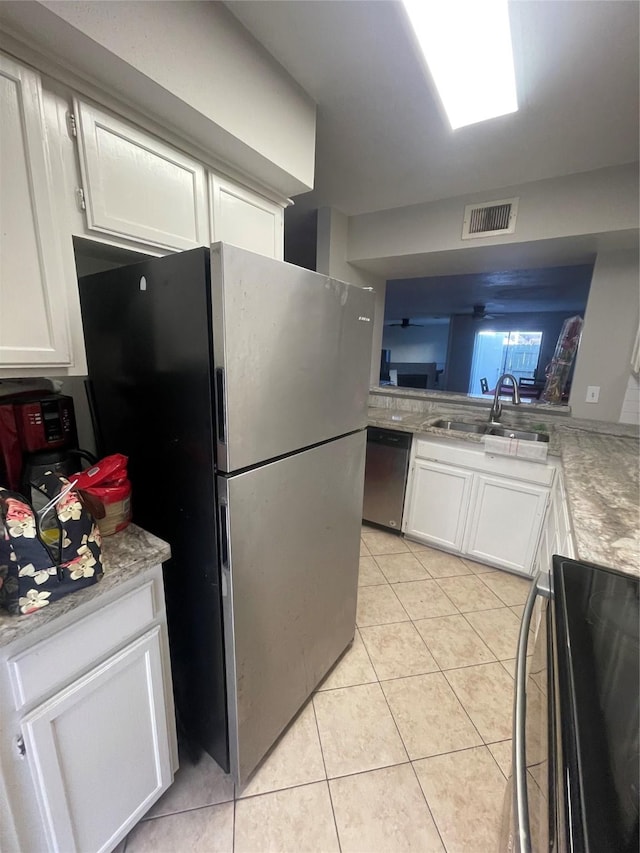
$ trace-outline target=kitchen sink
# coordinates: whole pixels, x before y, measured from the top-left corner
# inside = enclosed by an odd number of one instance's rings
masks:
[[[549,434],[523,430],[507,426],[492,425],[487,423],[483,423],[460,421],[455,421],[442,419],[433,423],[432,426],[441,429],[479,434],[492,435],[513,438],[520,440],[524,440],[549,442]]]
[[[486,431],[486,424],[481,424],[469,422],[445,420],[443,419],[435,422],[433,426],[437,428],[455,431],[461,431],[481,434]]]
[[[485,434],[490,435],[500,436],[522,440],[549,442],[549,435],[545,433],[534,432],[521,430],[508,427],[490,426],[485,429]]]

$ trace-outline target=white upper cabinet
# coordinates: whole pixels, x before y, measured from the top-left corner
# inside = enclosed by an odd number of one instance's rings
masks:
[[[45,131],[42,90],[39,75],[0,53],[0,368],[42,367],[67,366],[71,360],[64,279],[63,248],[57,228],[51,177],[51,166]],[[68,252],[72,251],[69,237]]]
[[[164,142],[105,111],[76,99],[74,105],[83,192],[88,232],[127,240],[166,250],[184,250],[208,244],[209,238],[207,218],[205,167]]]
[[[223,241],[257,253],[278,259],[282,259],[284,255],[284,218],[283,207],[258,194],[237,185],[210,172],[209,177],[211,212],[211,242]]]

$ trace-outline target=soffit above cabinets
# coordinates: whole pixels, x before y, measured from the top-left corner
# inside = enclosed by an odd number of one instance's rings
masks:
[[[0,4],[0,30],[3,34],[3,49],[84,95],[107,104],[114,98],[186,141],[207,155],[211,165],[235,179],[251,178],[284,199],[313,187],[315,144],[315,103],[279,64],[262,49],[222,3],[176,2],[113,3],[100,0],[90,3],[55,3],[7,0]]]

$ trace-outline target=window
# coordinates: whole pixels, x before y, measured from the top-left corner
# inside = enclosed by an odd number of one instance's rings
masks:
[[[498,378],[504,373],[512,373],[518,381],[521,378],[535,378],[542,341],[542,331],[501,331],[483,330],[476,333],[475,338],[469,389],[469,394],[475,396],[483,396],[480,379],[487,378],[490,393],[494,391]]]

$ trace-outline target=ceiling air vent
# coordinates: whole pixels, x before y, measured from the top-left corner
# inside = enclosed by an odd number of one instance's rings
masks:
[[[514,233],[518,206],[518,198],[513,198],[485,203],[466,205],[465,209],[462,234],[462,239]]]

